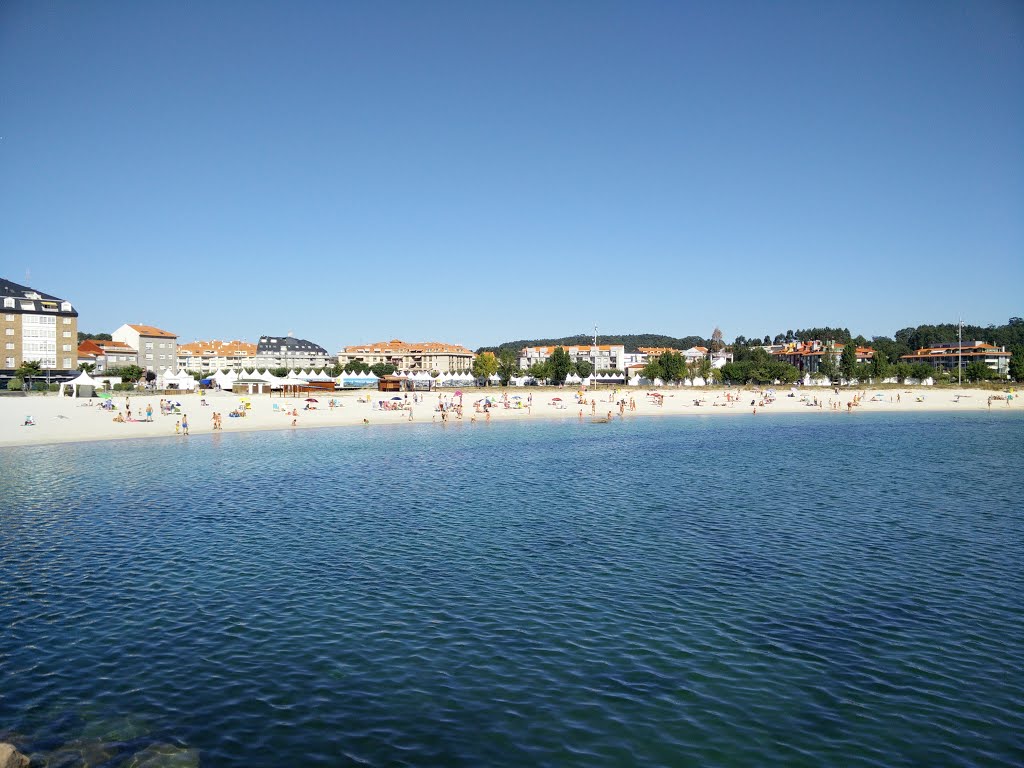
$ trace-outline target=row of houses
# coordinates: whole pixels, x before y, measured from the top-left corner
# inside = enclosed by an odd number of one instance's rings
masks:
[[[1000,376],[1008,375],[1011,353],[1004,348],[995,346],[982,341],[967,341],[941,344],[917,350],[913,353],[901,356],[901,360],[910,363],[924,362],[941,371],[953,371],[966,368],[971,361],[979,361]],[[769,346],[764,348],[776,358],[793,365],[803,374],[816,375],[825,356],[831,356],[835,364],[839,364],[845,345],[840,343],[816,340]],[[869,362],[874,358],[875,350],[869,346],[856,346],[856,359],[858,364]]]
[[[111,341],[87,340],[78,345],[78,313],[70,301],[0,278],[0,335],[4,344],[3,364],[0,368],[0,386],[5,385],[25,361],[37,361],[52,381],[69,378],[83,362],[92,365],[97,373],[132,365],[156,372],[169,369],[196,371],[206,375],[217,371],[259,368],[321,369],[337,364],[345,367],[357,362],[365,365],[388,364],[403,372],[468,371],[476,355],[463,345],[434,342],[406,342],[399,339],[345,347],[334,355],[316,343],[291,335],[261,336],[256,344],[240,341],[201,341],[179,344],[175,333],[146,324],[124,324],[111,333]],[[687,350],[644,348],[627,353],[623,344],[562,346],[574,362],[588,361],[596,371],[621,371],[628,376],[636,375],[649,359],[665,352],[678,352],[688,362],[709,357],[717,369],[732,359],[727,349],[712,353],[700,345]],[[1001,376],[1007,375],[1010,353],[1002,348],[978,341],[938,345],[918,350],[901,358],[909,362],[926,362],[938,370],[955,370],[978,360]],[[815,375],[825,354],[840,360],[844,345],[826,341],[811,341],[765,347],[772,355],[796,366],[802,374]],[[539,346],[522,348],[517,362],[524,371],[549,359],[555,346]],[[871,361],[875,351],[869,347],[857,347],[857,362]]]

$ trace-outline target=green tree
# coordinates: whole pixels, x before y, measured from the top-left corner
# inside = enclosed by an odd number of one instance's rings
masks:
[[[396,369],[394,365],[383,363],[378,363],[370,366],[370,371],[379,378],[395,373]]]
[[[965,378],[969,381],[973,382],[990,380],[996,378],[997,374],[980,360],[972,360],[967,365],[965,369]]]
[[[497,358],[493,352],[488,351],[477,355],[473,360],[472,369],[473,375],[478,379],[483,379],[486,383],[489,378],[497,372],[499,363]]]
[[[687,376],[687,369],[685,361],[683,357],[680,353],[672,352],[663,352],[658,359],[663,375],[662,379],[667,382],[680,382]]]
[[[1011,355],[1008,372],[1013,381],[1024,382],[1024,345],[1011,347]],[[1018,319],[1012,317],[1010,321]]]
[[[576,373],[582,378],[586,378],[594,372],[594,366],[590,361],[581,359],[576,361],[573,367]]]
[[[665,380],[664,373],[658,358],[649,358],[641,372],[642,377],[646,378],[652,382],[657,379]]]
[[[746,383],[747,379],[747,363],[734,361],[725,364],[720,370],[723,381],[728,383],[741,384]]]
[[[532,377],[540,381],[549,379],[551,375],[551,370],[547,361],[539,362],[532,364],[527,372]]]
[[[122,368],[120,372],[120,376],[124,382],[136,382],[143,378],[145,373],[144,369],[137,365],[130,365]]]
[[[514,350],[506,347],[499,350],[497,357],[497,372],[502,386],[507,386],[511,378],[517,375],[519,371],[518,356]]]
[[[79,364],[78,369],[79,370],[86,373],[91,373],[95,371],[97,365],[90,363],[86,363],[84,362]]]
[[[15,376],[28,384],[30,389],[32,386],[32,380],[41,377],[43,374],[41,362],[34,360],[24,361],[21,366],[17,369]]]
[[[549,359],[550,373],[550,379],[553,384],[560,385],[564,383],[572,368],[572,361],[567,351],[562,346],[557,346],[553,351]]]
[[[710,357],[706,355],[704,355],[696,361],[696,371],[698,376],[703,379],[706,385],[711,384],[713,370]]]
[[[830,348],[822,354],[818,365],[817,376],[827,378],[831,383],[836,377],[838,369],[834,353]]]
[[[839,367],[842,374],[848,381],[856,377],[857,367],[856,346],[852,341],[845,344],[841,353]]]
[[[876,348],[869,364],[871,376],[878,380],[886,378],[890,375],[891,367],[886,355],[882,350]]]
[[[24,381],[16,377],[12,377],[7,383],[7,387],[8,391],[21,391],[24,387]]]

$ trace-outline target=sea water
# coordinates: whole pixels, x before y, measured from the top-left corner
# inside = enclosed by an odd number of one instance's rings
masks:
[[[0,735],[49,765],[700,766],[823,765],[863,766],[1020,765],[1024,758],[1024,418],[1019,414],[826,414],[483,424],[433,424],[236,434],[0,450]]]

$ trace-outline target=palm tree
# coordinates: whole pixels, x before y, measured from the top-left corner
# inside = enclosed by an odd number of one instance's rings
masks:
[[[90,363],[86,363],[84,362],[79,364],[78,369],[79,370],[86,373],[91,373],[95,371],[97,365]]]
[[[31,379],[34,377],[40,377],[43,373],[40,362],[36,360],[24,361],[17,371],[16,376],[24,381],[28,389],[31,389]]]

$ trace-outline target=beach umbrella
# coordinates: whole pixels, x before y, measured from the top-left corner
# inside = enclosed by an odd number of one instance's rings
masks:
[[[403,400],[403,398],[399,396],[395,396],[390,399],[393,401],[399,401]]]
[[[318,403],[318,400],[315,398],[306,398],[305,402],[309,402]]]
[[[98,394],[98,397],[102,399],[111,399],[112,395],[106,392],[102,392]]]

